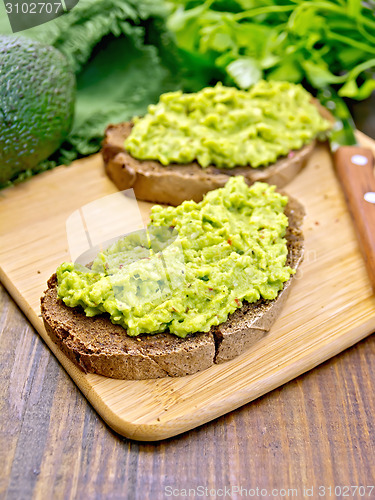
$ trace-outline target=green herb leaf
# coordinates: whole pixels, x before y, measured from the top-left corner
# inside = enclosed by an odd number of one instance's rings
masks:
[[[195,56],[204,56],[207,65],[212,67],[211,78],[215,70],[228,74],[228,80],[243,88],[260,78],[308,83],[315,92],[327,85],[334,85],[340,95],[361,99],[367,97],[374,87],[374,65],[363,68],[375,55],[375,21],[373,7],[359,0],[321,0],[317,1],[285,0],[281,4],[275,0],[239,0],[235,2],[207,1],[197,6],[197,2],[190,0],[173,0],[174,11],[167,26],[176,33],[178,45]],[[201,77],[202,86],[212,84],[212,80],[205,80]],[[178,19],[184,19],[184,23],[180,23],[176,29]],[[195,73],[192,66],[190,73]]]
[[[259,64],[257,60],[249,57],[244,57],[236,60],[229,64],[226,69],[229,75],[238,86],[243,89],[247,89],[262,78],[262,71]]]

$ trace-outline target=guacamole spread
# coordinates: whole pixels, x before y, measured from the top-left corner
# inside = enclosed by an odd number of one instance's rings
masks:
[[[316,107],[311,101],[311,96],[302,86],[287,82],[269,81],[260,81],[247,91],[225,86],[219,83],[214,87],[208,87],[196,93],[185,94],[180,91],[163,94],[158,104],[149,106],[147,114],[142,118],[135,118],[132,132],[125,142],[125,149],[134,157],[141,160],[150,159],[157,160],[164,165],[172,163],[189,163],[195,160],[204,168],[210,165],[222,168],[229,168],[248,165],[255,168],[273,163],[280,157],[300,148],[321,133],[329,129],[330,124],[321,117]]]
[[[242,306],[243,301],[254,302],[261,298],[274,300],[294,270],[286,266],[287,246],[284,236],[289,221],[283,211],[288,199],[275,191],[275,187],[264,183],[257,183],[249,188],[242,177],[237,176],[230,179],[223,188],[209,192],[201,202],[186,201],[177,207],[163,208],[157,205],[152,208],[151,221],[147,231],[138,231],[122,238],[98,255],[90,269],[71,263],[64,263],[57,269],[58,295],[68,307],[82,306],[87,316],[108,313],[113,323],[122,325],[130,336],[135,336],[144,333],[153,334],[167,330],[181,338],[192,332],[208,332],[212,326],[225,322],[229,314]]]

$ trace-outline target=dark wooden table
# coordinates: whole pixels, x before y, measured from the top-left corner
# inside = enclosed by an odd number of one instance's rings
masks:
[[[206,425],[177,437],[157,443],[140,443],[118,436],[104,423],[82,395],[20,311],[4,288],[0,284],[0,364],[1,368],[0,401],[0,497],[11,500],[36,499],[147,499],[195,497],[200,498],[307,498],[375,498],[375,399],[373,386],[375,379],[375,335],[371,336],[308,373],[255,401]],[[375,98],[354,107],[357,127],[375,139]]]

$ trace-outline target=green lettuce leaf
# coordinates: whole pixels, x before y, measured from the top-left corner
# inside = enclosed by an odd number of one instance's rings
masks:
[[[129,120],[132,116],[144,114],[149,104],[157,102],[161,93],[181,88],[181,78],[177,53],[173,38],[166,28],[165,21],[167,12],[163,0],[80,0],[79,4],[70,12],[46,24],[25,31],[20,34],[33,38],[56,47],[67,57],[76,74],[77,82],[77,94],[74,125],[68,139],[54,155],[33,170],[22,174],[18,180],[23,180],[33,174],[61,163],[69,163],[75,159],[99,150],[107,124]],[[3,18],[0,28],[0,32],[9,33],[9,24]]]

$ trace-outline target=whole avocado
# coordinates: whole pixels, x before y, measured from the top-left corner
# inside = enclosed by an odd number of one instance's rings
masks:
[[[63,142],[70,130],[73,121],[75,94],[75,77],[65,57],[57,49],[27,38],[11,36],[0,36],[0,186],[16,178],[20,173],[33,168],[52,154]]]

